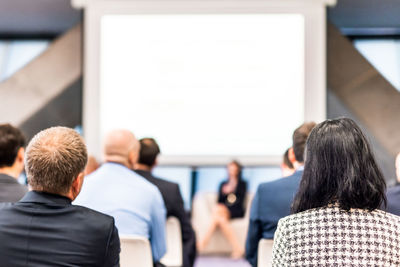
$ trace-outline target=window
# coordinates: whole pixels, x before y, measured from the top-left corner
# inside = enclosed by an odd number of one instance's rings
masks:
[[[153,171],[154,175],[161,178],[178,184],[184,201],[185,209],[190,211],[191,207],[192,195],[201,192],[217,192],[219,184],[227,177],[226,166],[200,167],[194,169],[195,173],[192,176],[193,169],[189,167],[177,166],[172,167],[170,166],[158,166]],[[248,182],[248,192],[255,193],[259,184],[264,182],[268,182],[282,177],[282,173],[280,168],[276,166],[259,166],[255,167],[245,167],[243,170],[243,178]],[[194,176],[198,177],[194,180]],[[193,188],[195,191],[191,192]],[[192,186],[195,181],[194,187]]]
[[[186,210],[190,210],[191,206],[191,188],[192,184],[191,179],[191,174],[192,170],[188,167],[167,167],[161,166],[155,168],[152,173],[156,176],[161,178],[178,184],[184,201],[184,205]]]
[[[203,167],[197,169],[197,184],[196,186],[197,192],[217,192],[220,183],[227,178],[227,172],[225,167]],[[279,167],[271,166],[266,167],[245,167],[243,170],[243,179],[247,181],[248,185],[248,191],[254,193],[255,193],[259,184],[264,182],[268,182],[282,177],[282,173]]]
[[[8,41],[0,41],[0,82],[8,78],[27,64],[44,51],[46,50],[50,42],[47,40],[14,40]]]
[[[357,50],[379,71],[396,89],[400,91],[400,40],[396,39],[355,39],[354,44]]]

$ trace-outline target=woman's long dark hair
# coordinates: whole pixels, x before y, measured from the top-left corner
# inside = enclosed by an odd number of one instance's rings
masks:
[[[386,185],[384,178],[376,163],[368,141],[360,129],[353,120],[346,118],[338,118],[340,119],[327,120],[317,125],[311,132],[306,143],[305,164],[303,175],[298,191],[294,199],[292,207],[292,213],[296,213],[310,209],[337,203],[341,209],[348,210],[352,208],[357,208],[371,210],[379,208],[383,202],[386,207],[386,199],[385,195]]]

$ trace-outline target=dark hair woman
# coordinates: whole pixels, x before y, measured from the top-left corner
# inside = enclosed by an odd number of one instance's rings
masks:
[[[227,165],[228,179],[222,182],[219,187],[218,202],[213,214],[213,219],[205,235],[198,244],[198,250],[201,252],[207,245],[215,230],[219,227],[231,245],[233,249],[231,254],[232,258],[238,258],[242,257],[244,253],[244,249],[242,244],[240,244],[236,236],[229,223],[229,219],[243,217],[245,212],[244,205],[247,189],[247,183],[242,178],[242,167],[238,161],[232,161]]]
[[[293,202],[292,209],[293,214],[280,220],[275,235],[273,253],[273,266],[287,266],[308,264],[315,266],[400,266],[400,217],[378,210],[381,204],[386,205],[385,191],[386,185],[383,177],[376,163],[368,141],[360,129],[353,120],[346,118],[323,121],[315,127],[310,134],[306,144],[304,173],[297,193]]]

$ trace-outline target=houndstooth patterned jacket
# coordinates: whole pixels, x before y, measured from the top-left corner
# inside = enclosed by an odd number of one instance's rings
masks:
[[[358,209],[352,209],[347,212],[333,205],[325,207],[313,209],[285,217],[279,221],[274,240],[272,266],[287,266],[400,266],[400,217],[378,210],[370,211]]]

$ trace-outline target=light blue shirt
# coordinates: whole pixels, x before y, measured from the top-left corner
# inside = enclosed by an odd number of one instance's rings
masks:
[[[84,206],[115,217],[115,222],[120,235],[129,234],[147,237],[151,243],[153,259],[156,262],[160,260],[166,251],[165,229],[166,211],[165,206],[160,191],[152,184],[145,179],[123,165],[115,163],[105,163],[97,170],[85,178],[81,192],[74,202],[74,204]]]

